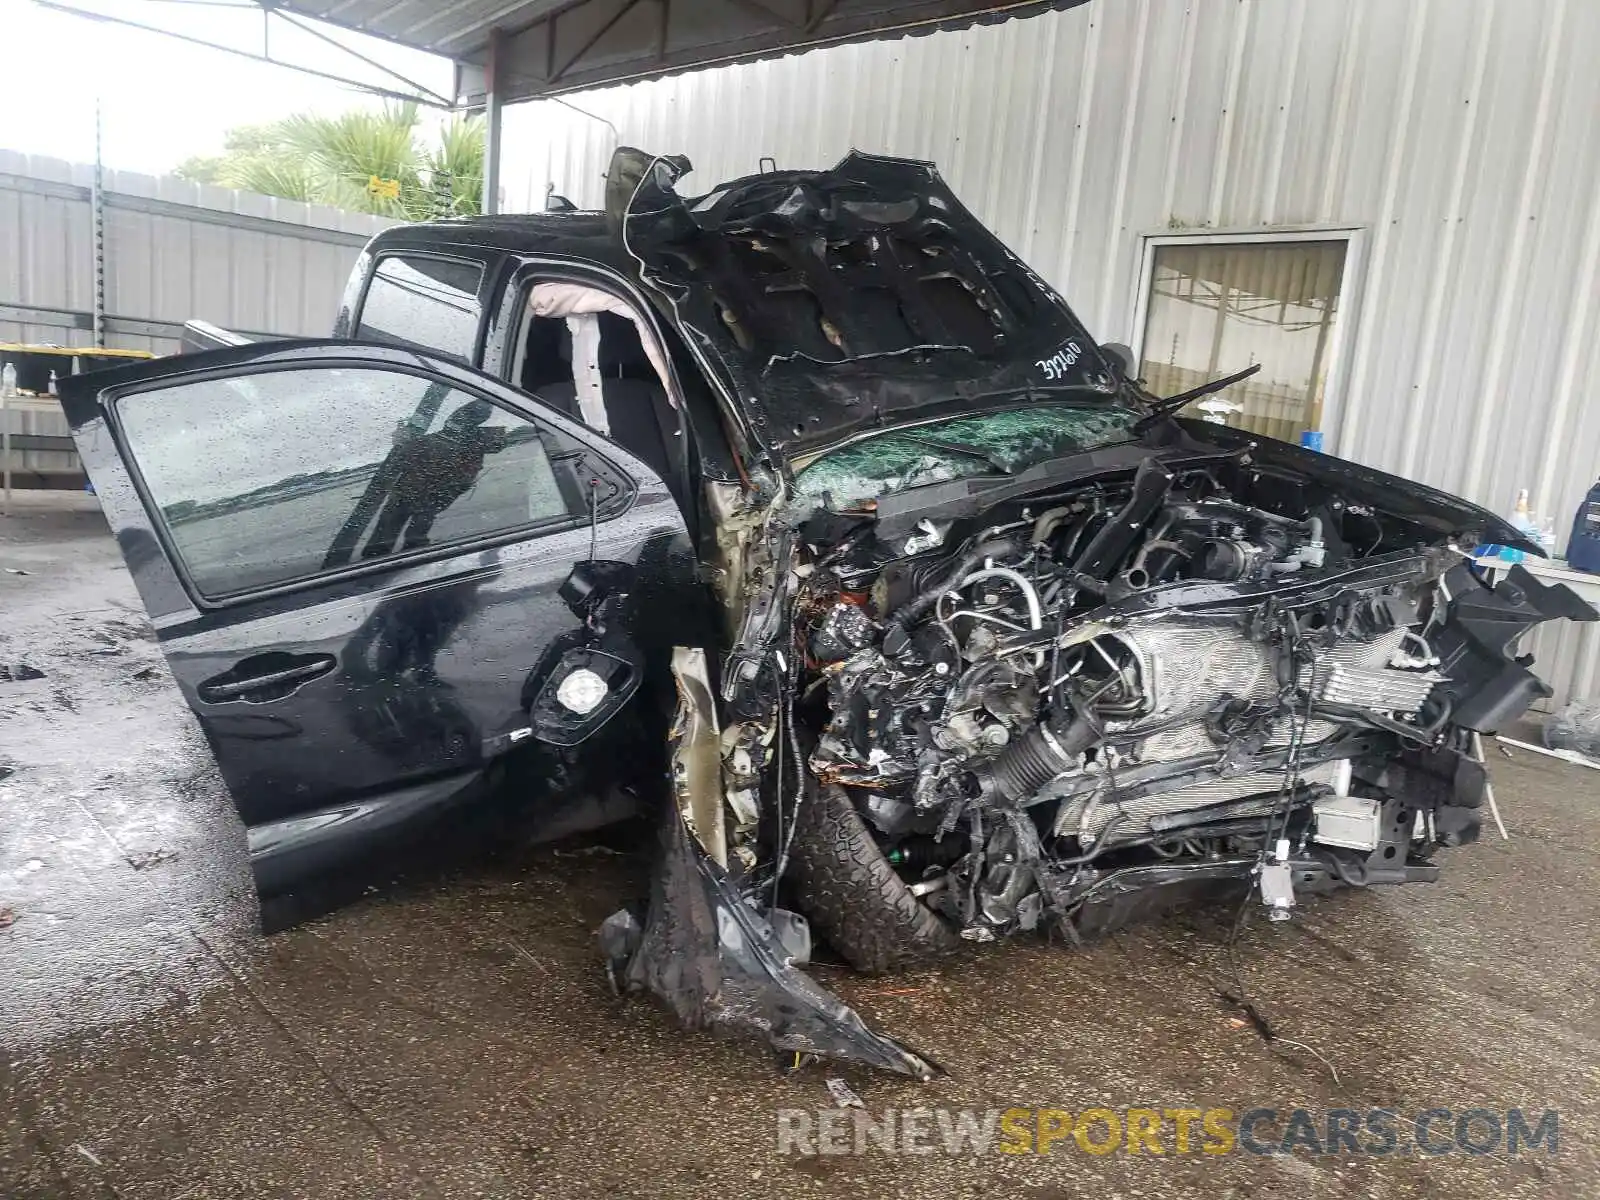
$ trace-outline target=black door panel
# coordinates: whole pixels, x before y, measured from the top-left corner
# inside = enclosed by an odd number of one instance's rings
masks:
[[[203,729],[250,834],[252,860],[265,901],[304,886],[482,790],[484,771],[528,723],[522,703],[529,679],[552,645],[582,628],[557,592],[576,562],[593,557],[635,566],[642,590],[692,598],[692,565],[683,520],[660,478],[606,440],[472,369],[404,350],[344,343],[276,343],[188,356],[70,380],[61,396],[83,456],[180,686]],[[640,634],[656,655],[670,629]]]

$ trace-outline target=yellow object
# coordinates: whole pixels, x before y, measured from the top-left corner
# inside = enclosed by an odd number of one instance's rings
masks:
[[[64,347],[9,343],[0,343],[0,353],[19,353],[73,357],[83,356],[92,357],[117,357],[133,359],[148,359],[156,357],[151,351],[92,347]]]
[[[393,179],[384,179],[371,174],[367,187],[369,194],[391,200],[398,199],[400,192],[400,181]]]

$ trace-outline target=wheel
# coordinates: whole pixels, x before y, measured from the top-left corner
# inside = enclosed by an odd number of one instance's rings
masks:
[[[843,787],[810,783],[796,819],[791,867],[798,885],[799,904],[814,925],[853,967],[868,974],[884,974],[919,966],[952,953],[962,944],[952,928],[916,897],[891,866]]]

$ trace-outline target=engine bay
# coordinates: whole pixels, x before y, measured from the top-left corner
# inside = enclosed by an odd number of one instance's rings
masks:
[[[818,933],[856,970],[885,974],[927,965],[963,946],[1030,932],[1074,945],[1179,906],[1232,898],[1234,935],[1254,901],[1271,921],[1290,920],[1302,897],[1341,888],[1434,881],[1439,851],[1476,840],[1491,796],[1480,740],[1550,693],[1517,646],[1527,629],[1554,618],[1595,619],[1572,592],[1517,567],[1491,588],[1461,549],[1500,529],[1493,515],[1419,485],[1227,428],[1122,421],[1121,435],[1076,424],[1063,445],[1008,417],[994,438],[965,414],[962,428],[894,428],[850,442],[847,468],[827,450],[747,504],[732,488],[707,488],[716,520],[717,586],[729,632],[719,671],[699,650],[674,652],[678,709],[669,738],[676,818],[666,824],[648,921],[617,915],[604,935],[618,978],[666,997],[686,1022],[760,1029],[780,1048],[835,1054],[929,1079],[934,1063],[876,1031],[802,972]],[[679,965],[695,946],[702,975],[689,979]]]
[[[686,1022],[760,1029],[780,1048],[839,1055],[928,1079],[938,1068],[875,1030],[802,973],[818,933],[856,970],[887,974],[929,965],[964,946],[1031,933],[1075,945],[1176,907],[1229,899],[1235,937],[1253,902],[1271,922],[1291,919],[1304,896],[1345,888],[1435,881],[1440,851],[1476,840],[1492,798],[1480,741],[1550,693],[1517,645],[1541,621],[1596,617],[1572,592],[1515,566],[1493,587],[1477,576],[1465,548],[1508,533],[1494,515],[1416,483],[1229,428],[1095,407],[1079,413],[1004,407],[853,437],[743,489],[711,483],[716,585],[728,633],[720,665],[697,650],[674,651],[677,709],[668,742],[676,818],[666,824],[648,921],[618,915],[608,931],[618,978],[667,998]],[[695,987],[679,965],[694,946],[702,972]]]
[[[1421,483],[1180,412],[1262,371],[1261,363],[1162,398],[1145,391],[1128,348],[1097,344],[1057,295],[960,205],[930,165],[852,153],[830,172],[765,172],[692,199],[674,189],[689,164],[622,149],[608,190],[628,246],[728,398],[728,432],[744,448],[722,473],[704,470],[699,562],[721,608],[716,662],[697,647],[674,647],[675,714],[668,740],[676,818],[666,823],[647,921],[614,920],[611,960],[629,984],[663,995],[686,1022],[758,1030],[784,1052],[839,1055],[928,1079],[932,1061],[872,1029],[803,974],[815,929],[856,969],[881,974],[923,965],[966,944],[1032,930],[1073,944],[1173,905],[1231,893],[1236,937],[1253,898],[1282,921],[1306,892],[1434,879],[1436,851],[1476,839],[1489,793],[1480,740],[1549,694],[1517,647],[1528,628],[1553,618],[1596,619],[1574,594],[1516,567],[1491,587],[1464,553],[1485,542],[1538,550],[1495,513]]]
[[[922,518],[906,537],[885,541],[871,521],[819,545],[816,527],[845,528],[836,513],[803,529],[792,625],[800,675],[795,721],[808,740],[807,770],[820,785],[843,787],[906,886],[968,940],[985,941],[1047,922],[1091,933],[1127,893],[1262,874],[1262,901],[1285,917],[1299,887],[1433,879],[1432,849],[1477,837],[1471,732],[1451,719],[1482,681],[1446,673],[1457,635],[1440,635],[1452,599],[1446,577],[1462,558],[1391,517],[1240,466],[1176,471],[1150,456],[1131,474],[986,511],[981,522]],[[1410,754],[1447,811],[1384,790],[1387,759]]]

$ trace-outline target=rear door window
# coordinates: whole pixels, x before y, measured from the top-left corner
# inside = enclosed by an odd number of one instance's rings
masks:
[[[358,339],[429,350],[468,362],[472,362],[481,315],[479,292],[484,270],[483,263],[430,256],[388,255],[378,260],[361,309],[357,332]]]
[[[211,600],[276,586],[354,564],[564,521],[581,506],[566,499],[540,424],[437,379],[393,369],[320,366],[263,371],[174,385],[121,397],[115,407],[123,438],[184,570],[200,594]]]

